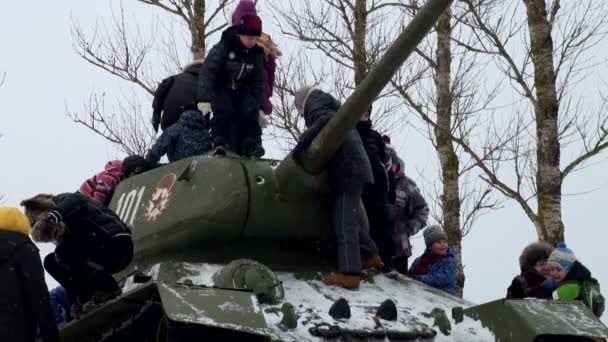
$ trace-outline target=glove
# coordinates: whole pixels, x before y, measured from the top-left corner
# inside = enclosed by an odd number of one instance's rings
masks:
[[[211,112],[212,111],[211,106],[212,105],[208,102],[199,102],[197,105],[198,110],[204,114],[207,114]]]
[[[263,110],[259,110],[259,124],[261,128],[265,128],[269,125],[269,121],[266,115]]]

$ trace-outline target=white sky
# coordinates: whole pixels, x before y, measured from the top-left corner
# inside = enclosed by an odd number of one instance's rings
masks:
[[[65,114],[65,107],[78,110],[92,90],[111,90],[128,89],[129,85],[83,62],[72,50],[70,32],[70,14],[76,16],[84,27],[93,26],[98,16],[110,17],[109,1],[35,1],[13,1],[4,5],[0,15],[0,72],[6,72],[6,82],[0,89],[0,154],[2,161],[0,168],[0,193],[6,194],[5,205],[17,206],[21,199],[40,192],[58,193],[75,190],[83,180],[100,170],[106,161],[117,156],[115,149],[107,142],[73,123]],[[509,200],[503,209],[482,217],[463,243],[466,280],[465,297],[471,301],[480,303],[503,297],[512,278],[519,270],[518,257],[523,247],[536,238],[534,228],[521,209]],[[608,269],[605,265],[608,236],[606,199],[608,195],[608,175],[604,155],[593,162],[590,167],[568,177],[563,188],[564,194],[586,194],[563,196],[563,215],[566,228],[566,240],[578,258],[588,266],[603,286],[603,292],[608,298]],[[435,155],[430,145],[414,129],[406,129],[399,137],[400,153],[405,157],[410,175],[422,169],[429,174],[436,174],[436,161],[429,162],[429,155]],[[151,17],[149,8],[130,2],[125,8],[136,10],[138,19]],[[414,239],[415,255],[423,251],[422,239],[418,237]],[[280,152],[271,149],[270,154],[279,158]],[[49,251],[49,246],[43,246],[43,252]],[[589,87],[594,88],[594,83],[589,80]]]

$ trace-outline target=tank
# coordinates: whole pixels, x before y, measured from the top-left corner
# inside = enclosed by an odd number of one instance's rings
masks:
[[[302,166],[297,165],[289,155],[283,160],[248,159],[230,155],[225,156],[203,155],[179,161],[125,180],[116,189],[110,206],[132,229],[135,249],[132,264],[116,278],[123,284],[123,294],[64,326],[61,331],[62,341],[265,341],[384,340],[491,341],[502,335],[508,324],[490,324],[485,318],[503,314],[497,306],[486,310],[461,299],[396,274],[366,274],[359,290],[351,291],[322,285],[320,273],[331,269],[335,261],[327,189],[323,167],[358,121],[360,109],[368,107],[450,4],[450,0],[428,0],[365,79],[355,90],[305,153]],[[570,333],[574,336],[607,336],[605,327],[596,319],[583,315],[595,328],[563,328],[558,334]],[[343,297],[349,304],[349,318],[336,318],[333,310]],[[395,307],[396,317],[388,319],[377,310],[386,305]],[[535,340],[537,331],[532,331],[519,341]],[[540,335],[550,334],[552,326],[548,326]]]

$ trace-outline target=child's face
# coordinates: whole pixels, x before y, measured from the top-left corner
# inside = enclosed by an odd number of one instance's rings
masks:
[[[240,40],[243,45],[248,49],[250,49],[254,47],[257,43],[257,38],[253,36],[251,36],[239,35]]]
[[[561,267],[557,266],[548,266],[550,269],[549,276],[554,280],[560,282],[564,280],[566,276],[565,270]]]
[[[449,248],[447,240],[438,240],[440,241],[436,241],[432,244],[431,249],[432,254],[437,255],[443,256],[447,255],[448,249]]]
[[[549,277],[551,272],[551,267],[547,264],[547,260],[540,260],[536,262],[534,266],[534,270],[540,274],[546,277]]]

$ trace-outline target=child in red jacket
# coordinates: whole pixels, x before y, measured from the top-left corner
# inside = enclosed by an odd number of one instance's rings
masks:
[[[106,164],[104,170],[84,182],[80,187],[79,192],[84,195],[99,202],[106,207],[109,205],[114,191],[120,182],[129,177],[146,171],[151,168],[149,164],[143,157],[135,155],[125,158],[122,162],[118,160],[111,161]]]

